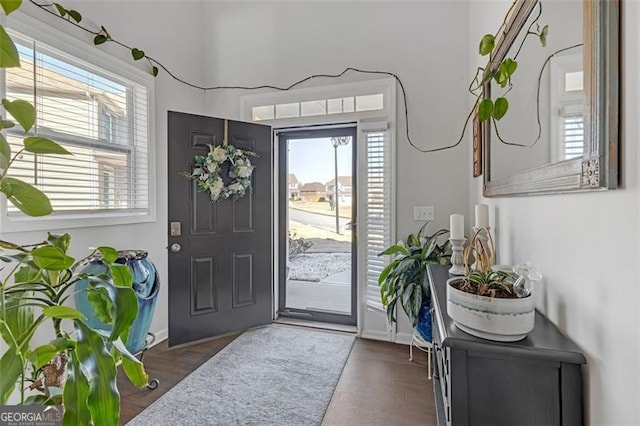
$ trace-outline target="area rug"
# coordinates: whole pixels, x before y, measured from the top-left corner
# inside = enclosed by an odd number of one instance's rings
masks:
[[[164,425],[317,425],[321,423],[355,339],[352,335],[279,325],[270,325],[245,332],[129,422],[129,426]]]

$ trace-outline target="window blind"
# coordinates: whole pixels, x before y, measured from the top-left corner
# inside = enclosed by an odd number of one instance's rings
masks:
[[[562,131],[563,139],[562,149],[563,155],[563,159],[569,159],[583,156],[584,152],[584,117],[581,113],[580,115],[570,115],[562,117],[563,127]]]
[[[54,211],[58,213],[94,213],[99,212],[146,213],[149,209],[149,192],[148,95],[146,87],[101,69],[18,33],[11,32],[20,54],[21,68],[7,68],[5,75],[6,98],[10,100],[23,99],[35,105],[37,114],[36,124],[29,133],[52,139],[70,151],[73,155],[35,155],[24,151],[13,165],[10,174],[36,186],[50,198]],[[17,126],[7,130],[7,138],[14,154],[22,148],[23,131]],[[10,215],[20,214],[16,208],[10,205],[7,210]]]
[[[362,190],[364,191],[364,230],[366,254],[365,258],[366,286],[365,297],[367,306],[375,309],[384,310],[381,299],[378,278],[383,269],[390,261],[389,256],[378,256],[392,243],[392,181],[392,160],[390,140],[386,122],[384,123],[373,123],[361,126],[364,141],[366,145],[365,178]]]

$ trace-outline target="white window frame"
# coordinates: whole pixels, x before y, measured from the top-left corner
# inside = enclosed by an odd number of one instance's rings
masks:
[[[147,100],[148,170],[148,210],[140,213],[126,212],[95,212],[69,213],[61,212],[42,217],[31,217],[24,215],[8,215],[8,203],[5,196],[0,197],[0,232],[5,233],[79,228],[151,222],[156,221],[156,181],[155,158],[155,83],[152,75],[87,43],[66,34],[20,11],[16,11],[5,19],[4,23],[7,28],[37,40],[41,40],[51,47],[80,60],[89,63],[106,71],[146,87],[147,91]],[[0,70],[0,94],[3,98],[6,91],[4,70]]]
[[[390,196],[391,218],[390,241],[396,241],[396,200],[395,195],[396,171],[396,81],[392,77],[358,82],[298,89],[281,92],[271,92],[240,97],[240,116],[242,120],[253,122],[252,108],[256,106],[282,104],[318,99],[328,99],[382,93],[384,98],[384,106],[382,110],[355,112],[255,121],[256,123],[271,125],[277,136],[277,131],[285,129],[326,126],[336,127],[356,124],[358,138],[357,180],[362,183],[366,176],[366,144],[362,143],[363,139],[363,127],[379,126],[379,123],[386,122],[390,146],[390,177],[392,190]],[[359,244],[357,248],[357,262],[358,274],[357,291],[358,305],[357,326],[358,335],[367,338],[388,341],[400,341],[403,337],[396,334],[396,324],[388,324],[385,311],[367,304],[367,275],[365,271],[366,259],[366,244]],[[279,286],[278,261],[278,247],[274,245],[274,301],[278,300],[277,290]],[[278,193],[276,184],[274,193],[273,215],[278,218]],[[357,226],[357,241],[366,241],[365,227]],[[363,212],[365,200],[359,192],[357,203],[358,215]],[[274,221],[273,228],[274,242],[278,241],[278,221]],[[275,149],[274,169],[278,170],[279,158]],[[275,319],[276,306],[274,305],[273,311]],[[356,224],[362,219],[359,215]]]
[[[565,161],[564,156],[564,117],[572,115],[574,116],[582,114],[584,119],[587,111],[585,103],[585,96],[584,85],[582,91],[569,92],[565,92],[565,74],[571,72],[583,71],[583,53],[574,53],[576,54],[558,56],[554,57],[550,60],[549,82],[550,94],[549,123],[550,153],[551,162]]]

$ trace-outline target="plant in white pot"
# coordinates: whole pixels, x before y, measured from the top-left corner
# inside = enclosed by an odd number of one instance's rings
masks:
[[[475,233],[464,253],[465,276],[452,278],[447,281],[447,312],[458,328],[477,337],[498,341],[515,341],[523,339],[534,328],[535,310],[535,302],[530,291],[520,291],[520,285],[525,278],[513,279],[514,275],[500,270],[494,270],[495,252],[492,238],[487,228],[480,228]],[[469,266],[472,254],[476,261],[474,271]],[[481,233],[486,233],[487,238],[480,238]]]

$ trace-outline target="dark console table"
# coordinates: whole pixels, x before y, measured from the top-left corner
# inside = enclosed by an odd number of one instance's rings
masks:
[[[545,316],[536,311],[535,328],[526,338],[518,342],[509,343],[495,342],[474,337],[458,329],[447,314],[446,305],[446,282],[449,277],[448,266],[430,265],[427,269],[431,286],[434,353],[436,357],[434,383],[439,425],[489,425],[493,426],[506,425],[579,425],[583,423],[583,407],[582,366],[587,362],[578,347],[564,336]]]

